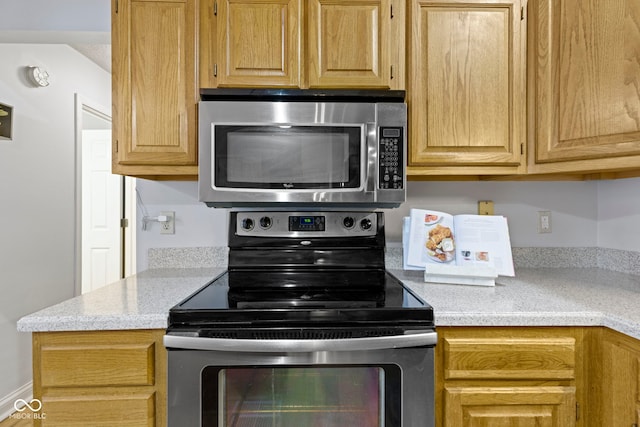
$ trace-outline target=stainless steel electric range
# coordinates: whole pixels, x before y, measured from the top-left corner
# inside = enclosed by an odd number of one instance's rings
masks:
[[[434,425],[434,390],[433,355],[436,338],[432,308],[416,296],[385,269],[384,215],[379,212],[323,212],[244,211],[230,213],[228,270],[170,310],[169,325],[164,341],[168,351],[168,426],[238,427],[251,426],[286,427],[341,427],[346,425],[368,427],[429,427]]]

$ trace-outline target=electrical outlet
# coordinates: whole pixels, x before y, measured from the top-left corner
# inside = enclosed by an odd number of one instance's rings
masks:
[[[494,215],[494,205],[493,201],[478,201],[478,215]]]
[[[551,220],[551,211],[538,211],[538,233],[552,233]]]
[[[175,234],[175,212],[171,211],[164,211],[159,214],[167,217],[167,221],[160,222],[160,234]]]

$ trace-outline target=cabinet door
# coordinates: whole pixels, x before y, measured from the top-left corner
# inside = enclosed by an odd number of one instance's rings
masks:
[[[217,85],[222,87],[227,86],[248,87],[255,86],[296,87],[300,86],[301,28],[301,0],[218,0],[216,12],[217,36]]]
[[[602,159],[640,154],[640,2],[633,0],[590,1],[586,0],[530,0],[530,64],[532,76],[530,125],[536,145],[535,161],[539,163],[586,159]],[[615,167],[615,163],[603,164],[575,164],[584,170]],[[640,158],[635,163],[640,166]]]
[[[575,426],[576,422],[575,389],[571,387],[447,387],[445,391],[445,427],[456,427],[535,426],[554,427],[568,427]]]
[[[431,166],[420,170],[412,169],[409,173],[426,174],[438,174],[438,166],[483,166],[486,173],[500,173],[498,166],[512,166],[501,172],[514,173],[520,164],[525,136],[523,126],[525,105],[523,53],[521,34],[522,21],[520,1],[471,0],[466,2],[433,0],[412,0],[410,15],[409,81],[408,100],[410,111],[410,166]],[[474,173],[483,169],[457,168],[454,172],[460,174]]]
[[[113,97],[114,172],[134,175],[159,174],[180,174],[179,168],[171,167],[193,165],[185,171],[189,174],[197,173],[196,123],[196,106],[198,97],[195,67],[196,52],[195,31],[197,27],[195,0],[166,0],[160,1],[114,0],[112,5]],[[170,167],[164,169],[156,166]]]
[[[640,414],[640,342],[622,334],[609,330],[604,330],[601,342],[601,358],[591,370],[597,375],[592,381],[600,386],[595,389],[590,403],[594,408],[596,414],[591,414],[590,418],[597,420],[600,425],[615,426],[631,426],[638,423],[638,418]]]
[[[33,395],[42,402],[42,417],[34,420],[34,426],[166,426],[166,374],[167,354],[162,342],[165,330],[129,330],[125,331],[95,331],[37,332],[33,334]]]
[[[309,54],[309,87],[367,87],[390,88],[391,68],[390,57],[391,49],[401,49],[396,40],[391,38],[391,11],[390,0],[309,0],[308,22]]]
[[[76,391],[72,393],[64,390],[50,393],[42,397],[42,412],[47,417],[41,420],[42,426],[54,426],[75,427],[98,426],[139,427],[153,427],[163,425],[156,418],[157,396],[153,393],[135,390],[127,393],[94,391],[87,389],[80,392]]]

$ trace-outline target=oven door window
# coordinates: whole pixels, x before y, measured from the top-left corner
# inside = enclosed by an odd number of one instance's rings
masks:
[[[202,372],[202,427],[247,427],[251,426],[272,427],[368,427],[400,426],[401,402],[401,371],[397,365],[368,366],[350,365],[346,366],[318,365],[314,366],[250,367],[206,367]]]
[[[214,168],[213,173],[215,186],[219,188],[276,189],[298,190],[303,189],[352,189],[361,187],[361,175],[363,152],[363,126],[248,126],[214,125]]]

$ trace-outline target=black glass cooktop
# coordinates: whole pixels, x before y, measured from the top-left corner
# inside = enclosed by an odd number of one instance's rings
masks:
[[[433,309],[409,290],[394,276],[384,270],[368,271],[314,271],[259,271],[226,272],[171,309],[169,316],[170,329],[196,331],[232,328],[321,328],[386,327],[421,328],[433,326]],[[234,281],[241,281],[245,286],[233,286]]]

